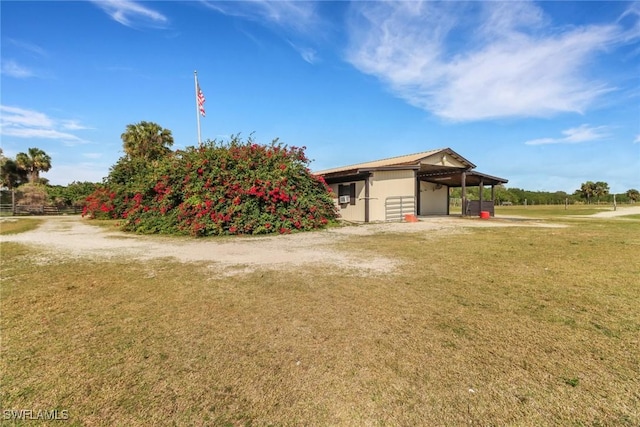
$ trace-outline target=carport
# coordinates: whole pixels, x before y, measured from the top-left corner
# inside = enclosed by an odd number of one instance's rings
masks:
[[[460,169],[453,171],[449,167],[447,171],[443,169],[426,171],[417,173],[418,180],[452,188],[461,188],[462,192],[462,216],[478,216],[481,211],[488,211],[492,217],[495,215],[495,186],[506,184],[509,180],[466,169]],[[479,187],[479,200],[467,200],[466,187]],[[491,185],[491,196],[490,200],[483,200],[483,190],[485,185]],[[420,197],[420,192],[418,192],[418,197]]]

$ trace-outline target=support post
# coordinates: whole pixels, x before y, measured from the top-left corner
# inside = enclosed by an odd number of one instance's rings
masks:
[[[420,209],[421,191],[421,186],[419,176],[418,178],[416,174],[414,194],[415,193],[416,196],[416,208],[415,206],[416,211],[415,213],[416,215],[420,215]]]
[[[480,179],[479,188],[479,210],[478,215],[481,215],[481,213],[483,210],[483,192],[484,186],[482,178]]]
[[[365,212],[364,213],[365,217],[364,219],[365,223],[369,223],[370,219],[370,174],[368,174],[365,178],[365,184],[364,182],[365,188],[365,204],[364,208]]]
[[[466,172],[463,171],[461,174],[461,188],[462,210],[462,217],[466,216],[467,203],[466,192]]]

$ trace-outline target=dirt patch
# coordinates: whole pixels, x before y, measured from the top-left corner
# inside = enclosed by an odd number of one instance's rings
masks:
[[[0,242],[16,242],[44,247],[51,252],[51,259],[62,257],[78,258],[82,257],[99,258],[124,257],[139,260],[166,258],[174,258],[182,262],[210,262],[212,267],[222,267],[224,272],[229,275],[249,272],[262,268],[270,269],[321,263],[344,268],[355,274],[371,275],[392,273],[402,262],[395,259],[373,256],[361,257],[356,252],[340,250],[341,243],[354,236],[371,235],[381,233],[419,233],[427,235],[462,232],[469,227],[542,226],[559,226],[535,221],[525,221],[507,218],[487,220],[448,217],[426,218],[416,223],[384,223],[350,226],[314,232],[260,237],[238,237],[203,239],[138,235],[108,230],[91,225],[89,221],[76,217],[47,217],[38,229],[20,234],[1,236]]]
[[[619,207],[615,210],[611,209],[612,210],[600,212],[592,215],[584,216],[579,216],[586,218],[611,218],[624,216],[631,215],[640,214],[640,206],[635,206],[631,207]]]

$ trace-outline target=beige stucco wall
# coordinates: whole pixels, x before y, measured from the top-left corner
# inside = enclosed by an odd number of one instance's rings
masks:
[[[341,218],[350,221],[356,221],[363,222],[365,218],[365,212],[364,185],[365,181],[350,181],[342,183],[329,185],[336,196],[334,201],[338,207],[338,211],[340,214]],[[356,185],[356,205],[346,204],[338,204],[339,185],[349,185],[354,182]]]
[[[426,158],[421,161],[421,164],[436,165],[443,166],[460,168],[461,167],[467,167],[463,163],[452,157],[452,156],[445,153],[437,153],[433,155]]]
[[[447,215],[448,199],[448,187],[443,185],[439,188],[437,188],[438,184],[420,181],[420,209],[419,211],[420,215]]]
[[[412,170],[401,170],[399,171],[375,171],[370,178],[369,220],[372,222],[379,221],[385,221],[385,201],[387,197],[394,196],[415,196],[415,187],[416,183],[415,172]],[[355,182],[356,186],[356,205],[344,204],[338,204],[338,197],[335,198],[335,203],[339,208],[339,212],[342,218],[349,221],[354,221],[363,222],[365,219],[365,181],[348,181],[338,184],[331,184],[330,186],[336,196],[339,194],[339,185],[348,185]]]
[[[401,170],[397,171],[374,171],[370,180],[370,221],[385,221],[385,199],[390,196],[415,196],[415,189],[416,183],[415,172],[412,170]]]

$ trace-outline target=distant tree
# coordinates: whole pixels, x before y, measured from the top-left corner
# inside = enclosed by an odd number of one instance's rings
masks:
[[[587,204],[589,204],[591,200],[591,199],[595,194],[596,189],[596,185],[595,183],[591,181],[587,181],[587,182],[581,184],[581,185],[580,189],[576,190],[576,193],[580,194],[581,197],[587,200]]]
[[[51,157],[42,150],[34,147],[35,148],[29,148],[27,153],[17,153],[15,162],[17,166],[28,174],[29,183],[38,183],[40,172],[45,172],[51,169]]]
[[[634,202],[638,202],[636,201],[640,200],[640,192],[636,189],[629,189],[626,193],[626,195],[630,201],[631,200]]]
[[[9,189],[9,190],[13,189],[23,183],[27,182],[27,175],[25,170],[19,168],[15,161],[15,160],[5,157],[0,147],[0,187]]]
[[[600,202],[600,198],[608,195],[610,190],[609,187],[608,183],[599,181],[595,183],[594,194],[596,196],[598,204]]]
[[[170,148],[173,144],[173,139],[171,131],[163,128],[158,124],[151,122],[142,121],[138,123],[127,125],[125,132],[121,135],[124,151],[129,158],[133,159],[135,158],[147,160],[153,160],[164,157],[171,152]]]
[[[515,201],[515,196],[511,194],[509,190],[503,185],[496,185],[495,190],[496,204],[501,204],[506,202],[510,203],[514,203]]]
[[[47,186],[46,189],[50,201],[58,206],[80,206],[84,204],[86,197],[96,190],[98,184],[90,182],[75,182],[75,181],[66,186],[55,185],[53,186]]]

